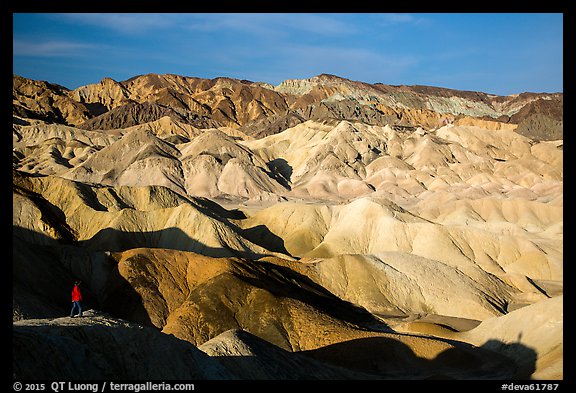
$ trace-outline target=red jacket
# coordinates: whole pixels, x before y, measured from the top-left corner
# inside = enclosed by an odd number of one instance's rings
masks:
[[[82,300],[82,296],[79,287],[76,285],[75,285],[72,291],[72,301],[80,301]]]

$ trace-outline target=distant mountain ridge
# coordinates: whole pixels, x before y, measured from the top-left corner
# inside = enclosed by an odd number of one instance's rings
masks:
[[[232,127],[257,138],[277,133],[307,120],[330,119],[360,121],[372,125],[395,125],[413,129],[420,127],[429,129],[441,126],[445,122],[483,120],[518,125],[517,132],[536,140],[552,140],[563,139],[563,93],[524,93],[508,96],[500,96],[484,93],[429,86],[396,86],[379,83],[373,84],[351,80],[328,74],[322,74],[311,78],[285,80],[276,87],[269,84],[223,77],[206,79],[169,74],[148,74],[135,76],[120,83],[109,78],[71,90],[62,86],[43,81],[36,81],[13,75],[13,116],[25,125],[27,119],[70,125],[90,130],[106,130],[122,128],[157,120],[166,115],[177,121],[186,123],[199,128]]]

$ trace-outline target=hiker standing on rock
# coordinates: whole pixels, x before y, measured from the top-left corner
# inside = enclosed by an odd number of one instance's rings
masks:
[[[76,308],[78,308],[78,317],[82,317],[82,305],[81,307],[82,295],[79,286],[81,282],[80,281],[76,281],[74,287],[72,291],[72,308],[71,310],[70,317],[75,317],[74,313]]]

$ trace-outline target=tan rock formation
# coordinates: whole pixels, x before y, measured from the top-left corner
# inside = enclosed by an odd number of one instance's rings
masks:
[[[563,344],[563,307],[564,297],[560,295],[514,311],[504,316],[485,320],[477,327],[469,331],[458,334],[458,338],[499,352],[517,361],[525,378],[552,380],[562,378],[564,365]]]
[[[523,94],[508,97],[423,86],[393,86],[358,82],[324,74],[308,79],[286,81],[277,86],[225,78],[207,79],[149,74],[119,82],[109,79],[71,91],[64,87],[13,76],[13,287],[14,359],[17,378],[31,378],[30,369],[41,369],[43,379],[67,378],[79,372],[92,378],[231,379],[462,379],[563,379],[563,179],[562,94]],[[82,280],[87,319],[68,319],[70,284]],[[58,360],[69,356],[79,362],[76,368]],[[68,344],[84,348],[73,354]],[[110,350],[121,342],[123,351]]]

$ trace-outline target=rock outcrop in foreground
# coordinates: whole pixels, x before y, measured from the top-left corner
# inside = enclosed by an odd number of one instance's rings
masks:
[[[194,346],[168,335],[162,334],[153,329],[88,311],[82,318],[30,319],[15,322],[13,330],[13,345],[15,352],[13,373],[16,379],[75,380],[147,379],[186,380],[219,379],[235,378],[215,360]]]
[[[13,374],[15,379],[291,380],[563,379],[563,177],[562,94],[527,93],[506,97],[421,86],[372,85],[327,75],[285,82],[276,86],[224,78],[209,80],[171,75],[141,75],[119,83],[109,79],[70,91],[62,86],[13,76]],[[82,280],[84,318],[68,318],[73,281]]]

